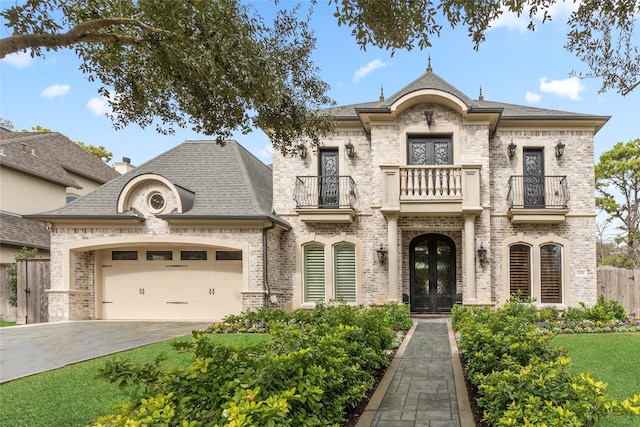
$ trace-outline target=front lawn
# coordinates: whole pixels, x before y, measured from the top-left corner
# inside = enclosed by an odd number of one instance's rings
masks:
[[[90,424],[99,416],[113,412],[129,399],[134,391],[132,387],[121,389],[114,383],[109,383],[105,380],[96,378],[99,369],[103,367],[107,361],[115,358],[111,355],[72,365],[51,371],[16,380],[0,385],[0,425],[4,427],[45,426],[57,427],[82,426]],[[170,344],[175,341],[192,341],[191,335],[181,338],[162,342],[119,353],[116,357],[125,357],[136,363],[152,362],[159,354],[164,354],[167,359],[162,366],[184,367],[191,363],[191,355],[175,351]],[[270,338],[265,334],[235,334],[231,335],[211,335],[210,339],[216,342],[243,347],[247,347]]]
[[[0,327],[16,326],[16,322],[10,321],[0,320]]]
[[[631,397],[635,394],[640,394],[640,363],[638,363],[640,352],[640,333],[635,333],[580,334],[568,335],[558,335],[553,340],[554,344],[568,349],[571,360],[570,370],[575,373],[584,372],[590,373],[594,379],[607,383],[607,393],[614,399],[621,400]],[[640,416],[617,417],[609,416],[600,421],[599,426],[613,427],[640,426]]]

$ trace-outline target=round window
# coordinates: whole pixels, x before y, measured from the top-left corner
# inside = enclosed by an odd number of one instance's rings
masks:
[[[164,196],[160,193],[157,192],[152,194],[149,198],[149,205],[153,210],[158,211],[162,210],[163,209],[165,205],[165,201]]]

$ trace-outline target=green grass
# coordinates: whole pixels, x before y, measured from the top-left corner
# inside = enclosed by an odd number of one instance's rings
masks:
[[[1,320],[0,321],[0,327],[16,326],[16,322]]]
[[[16,380],[0,385],[0,426],[7,427],[41,426],[54,427],[83,426],[89,424],[99,416],[109,414],[121,406],[131,395],[133,389],[120,389],[115,385],[95,377],[97,371],[104,366],[105,361],[115,357],[111,355],[68,366],[55,370]],[[152,362],[159,354],[163,354],[168,358],[164,363],[170,367],[187,366],[191,359],[191,355],[175,351],[171,346],[173,339],[123,352],[118,355],[139,363]],[[229,334],[227,335],[210,335],[211,339],[217,342],[242,347],[246,347],[270,338],[267,334]],[[191,340],[189,335],[176,340]]]
[[[640,333],[622,333],[559,335],[554,338],[554,344],[567,348],[571,359],[571,370],[576,373],[588,371],[594,379],[607,383],[607,393],[614,399],[621,400],[640,393],[640,365],[638,357],[640,353]],[[598,427],[636,427],[640,425],[640,416],[632,417],[607,417],[598,423]]]

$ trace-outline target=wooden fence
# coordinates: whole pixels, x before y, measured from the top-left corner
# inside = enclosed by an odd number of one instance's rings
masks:
[[[640,269],[631,270],[607,266],[603,266],[597,268],[597,296],[604,295],[606,299],[614,300],[620,303],[625,309],[629,315],[638,318],[640,317]]]
[[[16,323],[21,324],[41,323],[48,322],[48,296],[45,291],[50,288],[50,261],[47,259],[37,259],[17,259],[17,277],[18,281],[17,298],[17,308]]]

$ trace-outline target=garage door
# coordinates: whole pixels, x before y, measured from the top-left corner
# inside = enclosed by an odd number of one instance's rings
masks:
[[[201,320],[219,320],[229,314],[239,314],[242,310],[242,252],[210,249],[202,250],[148,249],[136,250],[105,250],[102,267],[103,274],[102,319]]]

